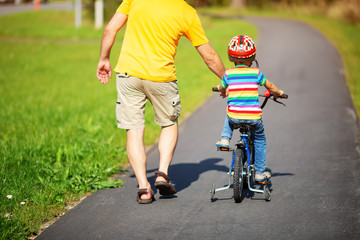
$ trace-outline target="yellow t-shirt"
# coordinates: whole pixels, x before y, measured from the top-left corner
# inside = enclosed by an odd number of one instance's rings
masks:
[[[114,70],[119,73],[126,73],[133,76],[152,81],[165,82],[176,80],[174,61],[179,38],[183,36],[187,37],[191,42],[193,46],[198,46],[208,42],[198,16],[195,9],[182,0],[124,0],[116,11],[128,15],[126,30],[121,52],[116,66]]]

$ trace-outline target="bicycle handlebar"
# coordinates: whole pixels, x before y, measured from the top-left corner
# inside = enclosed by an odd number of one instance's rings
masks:
[[[281,104],[285,106],[286,106],[285,104],[281,102],[274,98],[274,94],[268,90],[265,90],[264,94],[262,95],[258,95],[265,98],[264,102],[262,103],[261,108],[264,108],[268,100],[270,99],[276,102],[277,103]],[[284,93],[282,95],[277,98],[285,99],[288,99],[288,95]],[[212,87],[212,91],[215,92],[220,92],[218,88],[216,87]]]
[[[218,88],[216,87],[212,87],[212,91],[215,92],[220,92]]]
[[[288,99],[288,95],[284,93],[283,95],[279,96],[279,98],[286,99]]]
[[[261,107],[261,109],[264,108],[268,100],[269,99],[270,99],[276,102],[277,103],[281,104],[285,106],[286,106],[285,104],[281,102],[276,99],[275,100],[274,93],[270,92],[269,90],[265,90],[264,94],[262,95],[260,95],[258,96],[265,97],[265,99],[262,104]],[[288,99],[288,95],[284,93],[282,95],[277,98]]]

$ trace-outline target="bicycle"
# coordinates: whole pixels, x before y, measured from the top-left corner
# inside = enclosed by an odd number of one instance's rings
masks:
[[[250,191],[264,194],[265,200],[267,201],[271,201],[270,192],[269,187],[270,179],[266,180],[263,182],[255,182],[262,185],[264,185],[263,189],[259,189],[252,186],[254,182],[255,170],[253,155],[253,151],[254,147],[253,143],[250,137],[251,131],[252,126],[248,124],[238,124],[234,126],[234,130],[239,128],[240,134],[240,140],[235,144],[234,148],[224,148],[218,147],[218,151],[232,151],[233,155],[231,165],[228,173],[229,177],[229,184],[221,188],[215,188],[215,184],[212,185],[211,194],[211,200],[213,202],[215,193],[219,191],[225,190],[230,188],[231,184],[231,177],[233,177],[233,189],[234,199],[236,203],[242,202],[244,187],[247,187]],[[273,94],[268,90],[266,90],[263,95],[258,95],[265,98],[260,108],[264,108],[268,101],[270,99],[285,106],[285,104],[275,99]],[[287,99],[288,95],[283,93],[279,98]],[[218,92],[217,86],[212,88],[213,92]]]

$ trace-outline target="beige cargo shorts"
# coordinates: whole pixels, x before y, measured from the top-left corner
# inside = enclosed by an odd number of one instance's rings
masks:
[[[177,120],[181,112],[181,105],[180,96],[178,90],[177,81],[165,82],[158,82],[150,81],[131,76],[130,75],[117,73],[116,76],[116,84],[118,96],[116,107],[116,116],[118,124],[118,128],[127,129],[136,129],[145,127],[145,105],[148,99],[153,106],[155,119],[154,120],[157,124],[163,127],[172,125],[177,122]]]

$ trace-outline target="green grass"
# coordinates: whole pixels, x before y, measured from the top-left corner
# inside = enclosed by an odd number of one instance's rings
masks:
[[[360,24],[351,24],[319,14],[322,10],[320,9],[309,9],[309,11],[301,10],[301,11],[296,8],[288,8],[277,10],[277,8],[269,6],[269,8],[263,8],[262,10],[256,9],[246,9],[245,11],[241,11],[233,9],[223,8],[213,8],[201,9],[201,12],[224,14],[248,15],[266,17],[272,17],[297,20],[305,22],[315,27],[325,36],[329,39],[339,52],[343,60],[346,75],[347,83],[358,117],[360,118],[360,50],[359,46],[360,38]]]
[[[39,229],[41,223],[60,215],[66,208],[70,201],[74,201],[80,195],[103,188],[118,187],[122,185],[122,180],[108,180],[113,174],[122,171],[121,166],[127,163],[125,144],[126,140],[125,131],[117,129],[115,116],[116,92],[114,79],[107,85],[100,84],[95,75],[99,52],[102,30],[95,30],[88,22],[84,21],[84,28],[74,29],[74,14],[70,12],[40,11],[5,16],[0,18],[0,66],[0,152],[0,239],[23,239]],[[180,43],[176,60],[179,85],[183,108],[182,120],[204,102],[212,94],[210,89],[220,81],[208,69],[195,49],[185,38]],[[256,36],[256,30],[250,24],[240,21],[202,18],[203,24],[211,43],[221,56],[227,66],[226,47],[229,40],[241,30],[245,34]],[[156,142],[160,129],[154,122],[152,109],[147,107],[146,121],[145,144],[150,145]],[[114,68],[120,50],[123,31],[121,31],[112,52],[111,61]]]
[[[61,39],[70,39],[74,40],[79,39],[90,39],[97,40],[102,34],[102,30],[96,30],[91,26],[92,22],[87,19],[85,12],[83,15],[83,26],[80,28],[74,28],[74,13],[67,11],[40,11],[35,13],[30,11],[16,14],[8,15],[1,17],[2,28],[0,28],[0,36],[8,36],[26,38],[32,38]]]

